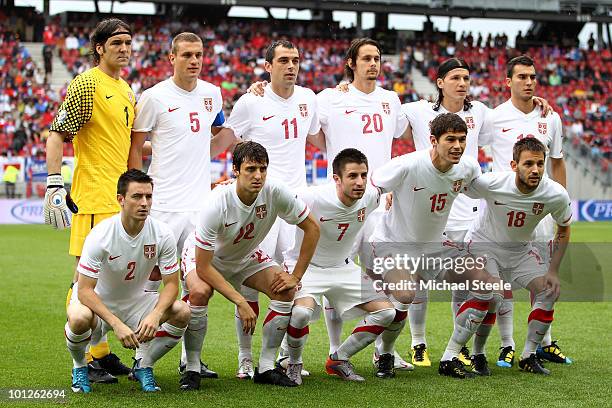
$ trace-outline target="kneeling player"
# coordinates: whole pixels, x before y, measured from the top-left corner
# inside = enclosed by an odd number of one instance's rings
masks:
[[[77,268],[79,273],[78,290],[73,291],[73,296],[67,312],[68,320],[65,326],[66,343],[74,361],[72,390],[76,392],[91,392],[91,387],[88,378],[85,350],[90,340],[94,342],[112,329],[124,347],[137,350],[133,374],[145,392],[160,391],[155,381],[152,369],[154,363],[176,345],[184,333],[190,317],[189,309],[184,302],[175,300],[178,293],[178,272],[176,244],[171,231],[166,225],[148,217],[152,199],[152,179],[141,171],[132,169],[121,175],[118,182],[117,196],[121,209],[120,214],[103,221],[93,228],[85,242],[83,253]],[[145,293],[144,288],[150,274],[157,263],[163,275],[164,288],[159,294]]]
[[[466,156],[462,157],[466,144],[467,125],[457,114],[447,113],[436,117],[430,124],[432,148],[397,157],[373,173],[371,183],[383,191],[394,193],[390,210],[383,216],[383,222],[377,225],[371,240],[372,258],[368,263],[374,272],[382,272],[385,288],[397,310],[397,316],[402,316],[401,327],[381,338],[379,354],[392,353],[395,342],[403,327],[408,309],[415,296],[416,289],[446,273],[446,278],[455,283],[466,285],[475,279],[492,283],[499,282],[480,268],[461,274],[453,270],[463,250],[442,235],[453,203],[463,187],[480,175],[480,166],[476,160]],[[483,312],[471,306],[488,305],[494,295],[491,290],[470,290],[468,307],[460,311],[455,318],[455,326],[462,330],[466,326],[466,334],[470,329],[471,319],[479,319]],[[440,367],[440,373],[462,378],[471,377],[457,357],[461,347],[446,352]]]
[[[364,378],[355,373],[349,358],[370,344],[394,322],[396,312],[384,294],[374,291],[370,282],[363,282],[361,268],[350,259],[352,246],[367,218],[379,206],[380,192],[374,188],[366,189],[368,169],[367,157],[358,150],[350,148],[340,152],[333,160],[333,177],[335,182],[300,190],[298,196],[304,200],[318,221],[322,233],[308,269],[302,280],[302,287],[297,291],[287,333],[289,360],[287,371],[289,378],[298,384],[302,384],[302,353],[309,329],[308,325],[317,308],[317,317],[321,307],[321,296],[325,297],[344,319],[353,311],[367,314],[350,335],[326,361],[326,372],[350,381],[364,381]],[[297,261],[303,237],[302,231],[297,231],[294,245],[286,255],[286,263],[290,268]],[[378,377],[393,376],[393,354],[387,354],[380,357]]]
[[[553,308],[560,292],[558,271],[570,234],[571,211],[569,195],[562,185],[544,176],[546,147],[536,138],[524,138],[515,144],[513,150],[512,171],[488,173],[475,180],[466,192],[470,197],[486,199],[487,206],[473,225],[466,238],[470,244],[470,253],[484,255],[487,259],[486,268],[488,272],[530,290],[533,300],[532,309],[528,319],[528,332],[519,367],[528,372],[543,374],[550,373],[536,356],[536,351],[553,319]],[[533,243],[536,226],[550,213],[557,224],[557,231],[553,246],[553,251],[548,268]],[[485,319],[476,333],[478,341],[474,341],[475,369],[479,369],[478,361],[486,366],[485,343],[495,319],[494,314],[490,320]]]
[[[243,284],[265,294],[271,299],[268,313],[263,324],[262,348],[258,367],[254,375],[254,382],[286,386],[297,386],[283,371],[274,368],[274,358],[288,327],[296,287],[300,281],[314,252],[319,235],[319,227],[309,213],[308,207],[282,184],[265,181],[268,158],[265,148],[255,142],[246,142],[238,145],[234,152],[233,170],[237,178],[236,183],[216,188],[211,195],[211,199],[203,210],[191,245],[185,244],[193,252],[185,254],[186,263],[195,258],[196,273],[204,281],[236,305],[245,332],[253,333],[256,322],[256,315],[247,301],[236,289]],[[276,220],[278,216],[290,224],[296,224],[305,233],[298,258],[292,274],[286,273],[267,255],[258,247]],[[192,266],[187,265],[185,271],[192,270]]]

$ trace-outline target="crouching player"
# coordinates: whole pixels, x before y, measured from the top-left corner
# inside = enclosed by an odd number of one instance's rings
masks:
[[[245,333],[254,333],[257,316],[247,301],[236,288],[243,285],[264,293],[270,298],[269,310],[263,324],[262,347],[258,367],[254,374],[254,382],[284,386],[296,386],[281,369],[274,369],[274,359],[288,327],[296,287],[302,278],[315,249],[319,234],[319,228],[304,202],[282,184],[266,180],[268,156],[264,147],[254,141],[237,144],[233,159],[233,171],[237,178],[235,183],[216,188],[201,213],[196,232],[186,241],[182,259],[185,273],[196,273],[201,279],[236,305]],[[292,274],[287,273],[258,247],[275,223],[277,216],[304,231],[304,238]]]
[[[183,302],[175,300],[178,294],[178,270],[176,244],[171,231],[166,225],[148,217],[152,201],[152,179],[141,171],[133,169],[121,175],[118,181],[117,196],[121,209],[120,213],[97,224],[87,237],[77,270],[80,275],[67,311],[68,321],[65,326],[66,343],[74,362],[72,391],[87,393],[91,391],[85,350],[90,341],[95,342],[112,329],[125,348],[136,349],[135,363],[132,372],[144,391],[151,392],[160,390],[153,376],[153,364],[178,343],[184,333],[190,317],[189,307]],[[150,274],[157,263],[162,271],[164,287],[161,293],[145,293],[144,288]]]
[[[350,148],[340,151],[333,161],[333,183],[299,190],[298,196],[305,201],[320,225],[321,235],[309,267],[301,282],[301,288],[297,291],[287,333],[289,360],[287,368],[287,376],[298,385],[302,383],[302,353],[309,330],[309,323],[314,314],[319,315],[321,308],[321,299],[323,295],[343,318],[354,317],[365,312],[366,316],[357,326],[350,335],[326,361],[326,372],[350,381],[364,381],[363,377],[356,374],[349,358],[370,344],[393,323],[396,315],[395,309],[384,293],[376,293],[371,284],[362,280],[361,268],[350,259],[353,243],[364,225],[367,218],[379,205],[380,193],[376,188],[367,188],[368,163],[366,156],[358,150]],[[294,246],[286,254],[286,265],[292,268],[298,258],[300,245],[303,241],[303,234],[298,229]],[[383,365],[388,361],[393,366],[393,355],[382,355],[378,364]]]
[[[463,155],[466,144],[467,125],[457,114],[445,113],[436,117],[430,124],[432,148],[397,157],[373,173],[371,183],[385,192],[394,194],[390,211],[384,214],[383,221],[377,225],[371,239],[371,258],[365,262],[376,273],[382,274],[384,287],[397,309],[397,316],[401,316],[401,324],[395,331],[383,334],[378,352],[382,355],[393,352],[395,342],[405,324],[406,315],[417,289],[430,285],[438,278],[444,278],[455,284],[466,286],[475,280],[499,284],[499,279],[490,276],[482,268],[465,271],[460,263],[465,252],[461,247],[448,239],[443,234],[453,203],[465,185],[469,184],[480,175],[480,166],[474,158]],[[475,288],[469,292],[467,306],[455,316],[455,326],[467,334],[473,321],[478,321],[487,313],[476,309],[478,305],[489,303],[494,295],[493,290]],[[446,351],[440,366],[439,373],[460,378],[472,377],[458,358],[461,346]]]
[[[487,258],[486,269],[490,273],[529,290],[533,300],[531,313],[528,318],[528,332],[519,366],[524,371],[540,374],[550,373],[536,356],[536,350],[553,320],[554,305],[560,293],[560,286],[558,274],[560,264],[570,237],[570,225],[572,214],[569,195],[562,185],[544,176],[546,147],[536,138],[525,138],[515,143],[513,150],[512,171],[487,173],[475,180],[465,193],[473,198],[483,198],[486,202],[486,209],[482,211],[466,236],[470,253],[477,255],[481,254]],[[550,213],[557,224],[557,231],[553,244],[553,251],[548,268],[532,242],[536,225]],[[478,329],[474,343],[474,371],[488,370],[485,354],[485,342],[495,321],[495,314],[485,319]]]

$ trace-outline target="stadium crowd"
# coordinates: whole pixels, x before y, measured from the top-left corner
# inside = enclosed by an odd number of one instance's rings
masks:
[[[221,87],[227,113],[252,82],[267,78],[262,64],[265,49],[270,40],[282,36],[289,37],[301,50],[301,63],[298,83],[311,88],[316,92],[335,85],[343,79],[342,64],[351,33],[338,27],[320,27],[321,23],[301,22],[288,26],[240,20],[227,20],[213,26],[188,21],[167,23],[161,19],[136,17],[133,22],[135,31],[131,64],[124,76],[137,96],[143,91],[171,75],[172,68],[167,59],[172,34],[184,29],[195,32],[205,39],[203,79]],[[584,154],[601,163],[602,170],[607,171],[612,155],[612,125],[610,109],[609,85],[612,57],[609,50],[595,51],[592,46],[587,49],[554,46],[526,47],[521,36],[516,44],[539,62],[539,95],[547,99],[561,116],[572,144]],[[19,155],[35,155],[42,150],[52,115],[65,92],[65,87],[59,94],[48,87],[42,67],[36,67],[11,26],[11,19],[0,15],[0,150]],[[521,53],[519,49],[507,47],[507,35],[483,38],[479,33],[476,41],[471,33],[463,33],[458,41],[449,41],[443,36],[436,42],[415,42],[399,52],[399,67],[385,61],[380,79],[380,86],[396,91],[403,103],[418,100],[419,96],[413,88],[410,71],[414,65],[435,81],[436,68],[441,61],[452,56],[464,58],[472,67],[471,96],[490,106],[496,106],[508,98],[503,68],[509,59]],[[91,14],[83,14],[81,20],[64,27],[56,17],[46,28],[43,34],[44,43],[60,56],[73,76],[83,72],[92,66],[88,55]],[[398,140],[394,145],[393,154],[398,155],[414,150],[414,145]],[[307,159],[320,159],[323,155],[313,146],[308,144]],[[72,146],[66,143],[65,154],[72,155]],[[483,165],[488,161],[486,155],[480,154]]]

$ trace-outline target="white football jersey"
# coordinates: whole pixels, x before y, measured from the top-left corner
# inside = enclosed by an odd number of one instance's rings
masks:
[[[516,186],[516,173],[511,171],[502,171],[483,174],[466,187],[465,193],[474,198],[480,198],[486,200],[486,206],[479,211],[479,216],[472,226],[469,234],[473,241],[479,241],[494,242],[506,246],[510,243],[525,243],[534,239],[534,231],[537,225],[547,214],[551,214],[558,225],[566,226],[570,224],[572,215],[571,201],[567,192],[560,184],[547,177],[542,178],[541,182],[535,190],[528,194],[521,193]]]
[[[408,119],[412,129],[413,138],[416,150],[430,149],[432,145],[430,139],[431,132],[429,127],[430,123],[436,116],[449,112],[441,105],[437,112],[433,108],[435,104],[424,100],[403,104],[402,111]],[[478,160],[479,134],[491,110],[482,103],[477,101],[471,101],[472,107],[467,111],[462,110],[455,113],[466,122],[467,130],[466,146],[464,154]],[[478,200],[473,200],[464,195],[460,195],[456,199],[451,210],[446,227],[447,231],[467,230],[472,221],[477,217]]]
[[[267,86],[263,98],[249,93],[240,97],[234,106],[231,114],[224,127],[231,128],[237,137],[259,143],[266,148],[269,158],[269,163],[267,171],[269,179],[281,181],[291,188],[298,188],[306,185],[305,155],[306,139],[308,135],[318,133],[320,126],[317,118],[316,95],[309,89],[294,85],[294,91],[291,97],[284,99],[273,92],[271,86]]]
[[[538,106],[531,112],[526,114],[519,110],[508,100],[493,110],[490,121],[483,127],[479,141],[481,146],[490,145],[493,160],[492,165],[493,171],[507,171],[511,170],[512,153],[514,144],[519,140],[526,137],[534,137],[541,141],[547,148],[547,158],[562,158],[562,126],[560,117],[555,111],[544,118],[541,117],[541,110]]]
[[[328,178],[332,178],[332,163],[336,155],[345,148],[356,148],[368,157],[370,175],[375,170],[389,161],[391,157],[393,139],[402,135],[406,129],[408,123],[406,117],[401,112],[401,104],[399,98],[395,92],[376,87],[374,91],[368,94],[359,91],[353,85],[349,85],[349,91],[345,93],[331,88],[324,90],[317,95],[319,118],[321,125],[326,137],[326,147],[328,163]]]
[[[393,199],[391,209],[383,215],[383,221],[376,226],[374,234],[374,242],[404,242],[417,243],[440,242],[442,237],[453,202],[466,185],[481,174],[480,166],[474,158],[467,156],[462,157],[460,162],[444,173],[435,168],[430,157],[431,149],[419,151],[393,158],[390,162],[374,172],[371,179],[372,184],[386,193],[393,191]]]
[[[177,260],[176,243],[171,230],[163,223],[150,217],[146,219],[143,228],[136,237],[132,237],[126,233],[121,220],[121,215],[117,214],[101,222],[92,229],[85,241],[82,254],[77,267],[79,273],[98,280],[94,290],[113,314],[126,315],[141,299],[144,294],[145,285],[154,267],[158,264],[161,273],[165,275],[177,272],[179,269]]]
[[[225,261],[241,261],[255,250],[269,232],[278,216],[289,224],[296,225],[302,222],[309,214],[309,209],[303,201],[296,197],[294,193],[281,183],[273,180],[266,180],[263,188],[259,193],[254,203],[249,206],[245,205],[239,198],[236,191],[236,183],[215,188],[200,215],[200,220],[196,229],[196,245],[205,250],[214,251],[214,256]]]
[[[222,108],[223,104],[220,88],[202,80],[198,80],[196,88],[189,92],[179,87],[170,78],[144,91],[137,104],[133,132],[151,132],[152,154],[152,161],[148,171],[154,182],[154,191],[152,209],[167,212],[182,212],[199,210],[210,191],[211,180],[210,153],[211,125],[220,126],[223,117]]]
[[[364,225],[370,213],[378,207],[380,198],[380,191],[370,186],[366,189],[364,196],[350,207],[345,206],[338,198],[335,183],[331,182],[318,186],[314,186],[302,189],[297,192],[298,196],[306,203],[320,227],[320,237],[313,257],[310,263],[318,267],[334,267],[345,265],[345,260],[351,256],[352,248],[357,236]],[[304,235],[302,229],[296,228],[295,244],[285,253],[285,257],[287,265],[296,265]]]

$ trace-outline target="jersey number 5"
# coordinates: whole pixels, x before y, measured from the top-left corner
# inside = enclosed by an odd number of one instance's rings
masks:
[[[191,112],[189,115],[190,119],[191,129],[191,131],[195,133],[200,131],[200,122],[198,118],[198,112]]]

